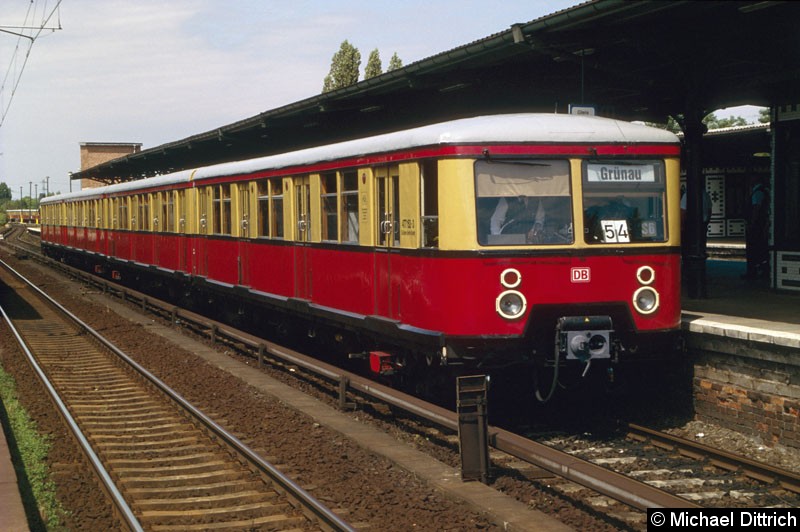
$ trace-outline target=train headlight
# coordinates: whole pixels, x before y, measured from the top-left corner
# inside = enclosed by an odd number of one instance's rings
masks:
[[[517,269],[513,268],[508,268],[501,273],[500,277],[500,281],[502,285],[506,288],[511,289],[516,288],[520,285],[521,281],[521,273]]]
[[[655,289],[646,286],[638,289],[633,296],[633,304],[637,311],[642,314],[651,314],[659,307],[659,294]]]
[[[496,310],[503,318],[511,320],[516,319],[523,315],[527,306],[526,300],[523,294],[515,290],[507,290],[499,295],[496,300]]]
[[[655,271],[652,267],[648,266],[641,266],[637,271],[637,279],[641,285],[648,285],[652,284],[655,279]]]

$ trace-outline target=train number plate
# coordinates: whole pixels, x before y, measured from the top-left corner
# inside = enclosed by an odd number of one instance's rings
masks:
[[[601,220],[601,226],[603,233],[603,241],[607,243],[611,243],[630,242],[630,235],[628,227],[627,220]]]

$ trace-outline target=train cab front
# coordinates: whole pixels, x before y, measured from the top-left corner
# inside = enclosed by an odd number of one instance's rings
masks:
[[[665,336],[677,337],[680,321],[680,231],[677,204],[679,167],[674,148],[647,147],[653,152],[633,155],[625,149],[610,148],[607,156],[551,158],[487,158],[474,162],[477,242],[480,250],[479,266],[469,272],[472,279],[480,279],[481,304],[472,307],[473,330],[480,330],[485,365],[499,366],[525,363],[538,374],[537,397],[548,401],[558,384],[590,377],[614,378],[615,371],[627,362],[641,360],[648,348],[668,350]]]

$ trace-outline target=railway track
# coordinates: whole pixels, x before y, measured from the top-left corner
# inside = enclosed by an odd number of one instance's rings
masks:
[[[501,476],[510,471],[540,483],[607,516],[620,527],[638,530],[645,526],[643,509],[649,506],[727,506],[732,507],[797,505],[797,475],[726,453],[724,457],[712,449],[699,447],[685,440],[680,442],[665,434],[635,426],[611,442],[569,434],[553,436],[531,434],[529,438],[491,427],[489,436],[498,449],[492,452],[492,461]],[[289,360],[291,364],[310,369],[330,380],[347,383],[349,391],[365,392],[429,420],[451,433],[457,426],[456,415],[425,403],[287,350],[217,324],[209,323],[192,329],[207,329],[214,340],[237,346],[261,361],[266,352]],[[190,323],[199,317],[181,314],[150,299],[141,305],[170,320]],[[122,298],[147,300],[145,296],[126,293]],[[443,437],[457,448],[457,437]],[[340,404],[345,404],[344,391],[339,386]]]
[[[791,508],[800,506],[800,475],[741,456],[634,424],[627,424],[614,434],[598,437],[588,434],[562,434],[528,433],[528,437],[558,451],[661,490],[699,506],[714,508]],[[548,485],[557,492],[583,500],[592,507],[634,530],[646,528],[645,514],[620,504],[618,499],[589,491],[584,486],[548,478]],[[495,463],[500,467],[515,468],[526,474],[525,468],[508,457],[495,457]]]
[[[0,284],[9,287],[0,293],[0,304],[18,339],[79,440],[114,503],[116,515],[132,530],[223,530],[296,529],[351,530],[349,525],[225,431],[110,344],[2,263]]]

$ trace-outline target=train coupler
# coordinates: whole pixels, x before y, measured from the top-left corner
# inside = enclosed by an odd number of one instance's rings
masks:
[[[587,361],[593,359],[607,359],[612,357],[612,341],[613,325],[610,316],[568,316],[559,318],[557,325],[557,332],[559,351],[564,354],[567,360],[574,360]]]

